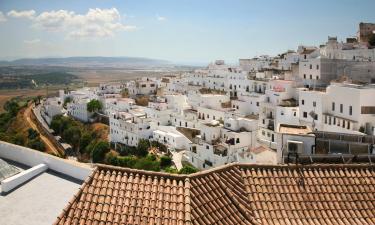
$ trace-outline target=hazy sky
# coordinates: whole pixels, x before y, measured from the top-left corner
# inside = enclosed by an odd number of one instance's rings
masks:
[[[176,62],[199,62],[203,63],[218,59],[234,62],[239,58],[251,57],[261,54],[277,54],[289,49],[296,49],[299,44],[318,45],[325,42],[328,35],[338,36],[339,40],[355,35],[359,22],[375,22],[375,0],[316,0],[312,1],[300,0],[197,0],[37,0],[0,0],[0,59],[11,59],[25,57],[66,56],[129,56],[146,57],[170,60]]]

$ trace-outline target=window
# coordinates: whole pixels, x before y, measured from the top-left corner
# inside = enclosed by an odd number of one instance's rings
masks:
[[[293,116],[296,116],[296,112],[292,113],[295,115]]]
[[[206,149],[209,149],[209,147],[210,146],[206,145]]]
[[[340,104],[340,113],[343,113],[343,104]]]
[[[349,106],[349,115],[352,115],[352,106]]]
[[[337,124],[336,123],[336,117],[334,117],[333,120],[333,125]]]
[[[335,104],[336,103],[332,102],[332,111],[335,111]]]
[[[312,75],[310,73],[310,81],[312,79]]]
[[[307,118],[307,112],[303,112],[303,117],[306,118]]]
[[[256,106],[259,106],[259,102],[258,103],[257,101]]]
[[[240,139],[238,137],[236,140],[236,143],[240,143]]]
[[[313,101],[313,107],[316,107],[316,103],[317,102]]]
[[[304,104],[304,100],[302,98],[301,103],[303,106]]]
[[[312,64],[310,64],[310,69],[312,69]]]
[[[319,65],[316,65],[316,69],[319,70]]]
[[[304,79],[306,79],[306,74],[303,75]]]
[[[319,80],[319,76],[316,76],[316,80]]]

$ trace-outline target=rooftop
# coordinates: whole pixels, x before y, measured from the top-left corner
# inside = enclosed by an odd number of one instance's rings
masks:
[[[48,225],[53,223],[63,207],[64,207],[79,188],[82,182],[75,180],[75,179],[64,176],[52,171],[48,171],[43,173],[27,182],[9,193],[0,196],[0,224],[15,225],[21,225],[25,224],[32,225]],[[8,163],[20,169],[27,169],[28,167],[12,162]]]
[[[292,134],[307,135],[311,133],[313,131],[307,126],[294,125],[284,124],[280,124],[279,127],[278,132],[281,133],[288,134]]]
[[[189,175],[178,175],[99,165],[79,190],[72,201],[68,204],[58,218],[56,224],[189,224],[344,224],[375,224],[375,166],[367,164],[335,165],[285,165],[281,166],[269,165],[231,164],[222,167]]]

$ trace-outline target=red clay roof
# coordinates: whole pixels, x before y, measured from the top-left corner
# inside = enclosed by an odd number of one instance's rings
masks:
[[[106,166],[100,165],[86,181],[79,191],[57,219],[56,224],[198,224],[263,224],[267,225],[286,224],[290,225],[299,224],[358,224],[365,225],[375,224],[375,165],[300,165],[276,166],[233,164],[219,168],[190,175],[176,175]]]

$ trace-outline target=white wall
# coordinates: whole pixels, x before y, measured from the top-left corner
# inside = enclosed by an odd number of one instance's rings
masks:
[[[40,164],[38,165],[33,167],[20,173],[6,179],[1,182],[1,192],[6,193],[10,191],[34,177],[48,169],[48,166],[45,164]]]
[[[63,159],[44,153],[28,148],[12,144],[6,142],[0,141],[0,157],[6,159],[14,161],[32,167],[41,164],[47,164],[48,168],[55,171],[66,175],[80,180],[84,180],[92,173],[92,169],[89,165],[81,163],[75,162],[70,161]]]

